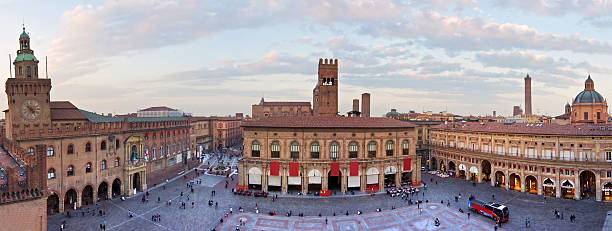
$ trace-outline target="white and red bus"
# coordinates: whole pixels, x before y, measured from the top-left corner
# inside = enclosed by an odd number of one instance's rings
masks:
[[[468,207],[473,210],[482,215],[490,217],[496,221],[503,222],[507,222],[509,218],[509,214],[508,207],[500,204],[491,202],[492,203],[487,203],[477,200],[471,197],[468,201]]]

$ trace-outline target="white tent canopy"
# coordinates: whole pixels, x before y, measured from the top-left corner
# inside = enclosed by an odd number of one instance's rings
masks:
[[[476,173],[477,174],[478,173],[478,169],[476,167],[472,166],[472,168],[471,166],[469,171],[472,173]]]
[[[322,174],[319,170],[315,169],[311,169],[308,174],[309,180],[308,184],[321,184],[321,180]]]
[[[384,172],[386,176],[388,174],[393,174],[397,173],[397,168],[394,166],[390,166],[386,167]]]
[[[261,185],[261,181],[262,177],[261,178],[262,173],[261,169],[260,169],[256,167],[253,167],[248,170],[248,180],[249,184],[260,185]]]
[[[461,170],[465,171],[467,169],[465,165],[464,164],[460,164],[458,167],[460,171]]]

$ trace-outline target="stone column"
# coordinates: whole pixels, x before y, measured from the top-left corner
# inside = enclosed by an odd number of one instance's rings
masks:
[[[322,179],[322,190],[328,190],[328,170],[327,168],[323,168]]]
[[[574,199],[576,200],[580,200],[581,198],[581,184],[579,176],[580,171],[578,168],[574,178]]]
[[[347,179],[347,174],[343,174],[347,172],[348,171],[343,171],[342,167],[340,170],[341,174],[341,186],[340,188],[342,193],[345,193],[347,190],[347,183],[348,177]]]
[[[601,176],[601,172],[596,172],[595,175],[595,181],[596,197],[596,201],[602,201],[602,189]],[[576,175],[579,176],[579,174]]]
[[[537,191],[538,195],[542,195],[543,191],[543,185],[542,178],[540,173],[538,173],[537,176]],[[537,167],[536,170],[537,172]]]
[[[379,191],[383,191],[384,189],[384,165],[381,165],[383,166],[378,169],[380,169],[379,174]]]
[[[477,175],[477,181],[478,183],[482,183],[482,178],[484,175],[482,168],[482,163],[480,163],[478,167],[479,171],[479,173]]]
[[[78,191],[76,192],[77,196],[76,201],[73,202],[76,203],[76,207],[79,208],[82,206],[82,191]],[[73,209],[74,207],[74,205],[70,205],[73,206],[69,209]]]
[[[268,176],[266,168],[265,170],[264,168],[263,172],[261,184],[262,190],[264,192],[268,192]]]
[[[509,190],[510,188],[510,179],[509,172],[507,168],[509,167],[507,165],[506,168],[504,171],[505,173],[504,178],[504,182],[506,190]]]
[[[367,184],[366,177],[366,173],[367,169],[361,165],[360,166],[361,170],[362,169],[360,177],[360,190],[361,192],[365,192],[366,190],[366,182]]]
[[[396,186],[401,186],[401,177],[403,173],[404,172],[400,170],[399,165],[397,165],[396,168],[397,171],[396,172],[394,181]]]
[[[470,166],[468,165],[466,165],[465,176],[465,180],[470,180],[471,171],[470,173],[469,169],[470,171]]]
[[[496,175],[496,171],[493,167],[493,164],[491,167],[491,176],[490,185],[494,187],[495,185],[495,181],[497,180]]]
[[[58,207],[59,211],[59,212],[63,212],[65,211],[64,208],[65,210],[64,205],[65,201],[64,200],[65,196],[64,198],[65,194],[64,196],[60,196],[58,193],[59,202],[57,203],[59,203]],[[53,211],[57,213],[58,211]]]
[[[288,190],[288,174],[286,174],[286,170],[288,170],[283,166],[279,175],[281,175],[281,192],[282,194],[286,194]]]
[[[556,186],[558,186],[554,189],[556,189],[556,196],[557,198],[561,198],[561,184],[562,184],[559,173],[558,169],[555,169]]]
[[[308,191],[309,183],[309,179],[307,174],[308,174],[305,169],[302,172],[302,182],[301,180],[302,186],[302,194],[306,195],[306,194]]]
[[[521,192],[525,192],[525,187],[526,183],[525,185],[526,177],[525,179],[523,172],[522,174],[522,169],[521,172],[519,176],[520,178]],[[523,167],[522,165],[521,167]]]

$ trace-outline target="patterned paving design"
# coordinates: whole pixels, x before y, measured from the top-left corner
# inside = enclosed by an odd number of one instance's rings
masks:
[[[444,205],[433,203],[429,203],[422,206],[423,210],[421,214],[417,206],[413,206],[379,212],[375,212],[365,213],[361,215],[343,215],[327,217],[302,217],[270,216],[266,214],[257,214],[248,212],[235,214],[231,216],[223,223],[218,226],[216,230],[225,231],[234,231],[237,227],[241,230],[268,230],[272,231],[289,230],[323,230],[346,231],[362,230],[389,231],[428,230],[468,230],[473,231],[488,230],[492,230],[493,226],[492,222],[487,223],[481,219],[468,219],[466,215]],[[436,217],[440,220],[441,226],[435,226],[434,221]],[[240,226],[240,220],[246,221],[246,226]],[[329,219],[325,225],[325,218]]]

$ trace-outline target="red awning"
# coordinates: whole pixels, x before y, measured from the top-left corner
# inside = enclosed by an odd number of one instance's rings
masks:
[[[339,163],[337,162],[332,162],[331,165],[331,171],[330,176],[339,176]]]
[[[403,171],[410,171],[411,169],[411,158],[404,158],[404,162]]]
[[[273,176],[279,176],[279,162],[270,162],[270,175]]]
[[[358,176],[359,174],[359,163],[357,162],[350,162],[350,176]]]
[[[290,162],[289,175],[290,176],[292,177],[299,176],[299,164],[296,162]]]

